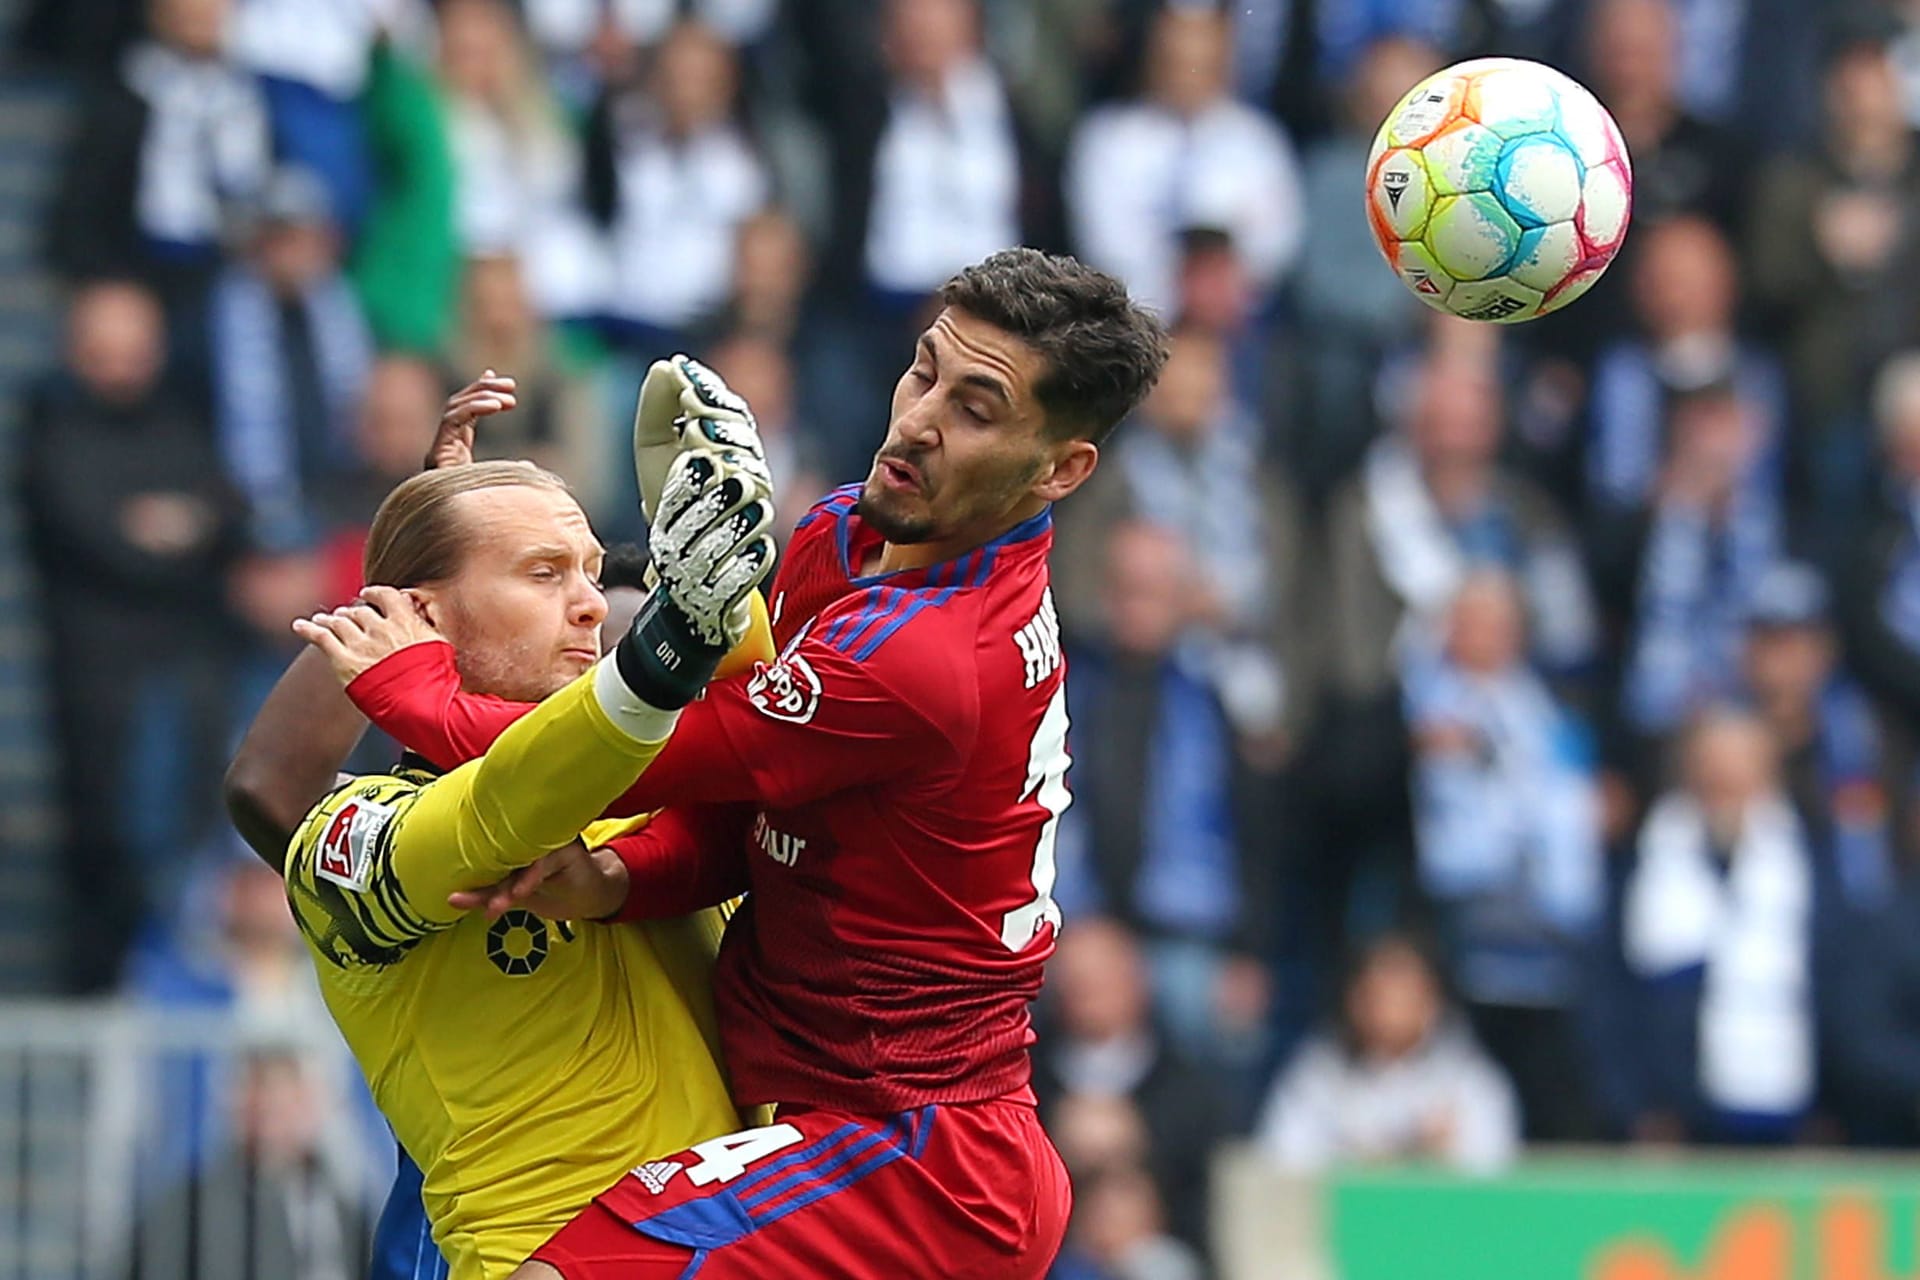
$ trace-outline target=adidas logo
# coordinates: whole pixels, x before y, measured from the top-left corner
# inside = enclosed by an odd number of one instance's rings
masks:
[[[668,1182],[685,1167],[680,1162],[670,1161],[655,1161],[640,1166],[633,1170],[633,1174],[647,1189],[650,1193],[657,1195],[663,1192]]]

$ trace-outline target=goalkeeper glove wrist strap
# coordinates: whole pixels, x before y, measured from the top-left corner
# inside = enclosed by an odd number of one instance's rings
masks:
[[[690,623],[665,590],[657,587],[647,598],[626,636],[615,646],[614,659],[621,678],[636,697],[659,709],[672,710],[685,706],[700,694],[727,650],[705,643],[694,632]]]

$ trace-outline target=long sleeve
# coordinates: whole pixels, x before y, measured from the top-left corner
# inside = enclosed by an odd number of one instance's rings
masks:
[[[630,921],[679,916],[738,897],[749,889],[744,843],[755,811],[749,806],[701,806],[664,810],[639,832],[609,842],[608,848],[617,854],[629,874],[628,899],[615,920]]]

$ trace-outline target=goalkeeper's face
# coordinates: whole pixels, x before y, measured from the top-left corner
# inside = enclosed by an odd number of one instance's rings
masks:
[[[984,543],[1074,489],[1090,472],[1098,451],[1087,440],[1053,440],[1033,388],[1046,369],[1044,359],[1018,337],[967,313],[949,307],[920,337],[914,362],[895,386],[888,436],[877,453],[859,504],[860,516],[895,544],[951,543],[955,550]]]
[[[467,492],[456,497],[468,547],[454,577],[421,589],[434,624],[454,647],[464,690],[525,702],[540,701],[589,669],[600,654],[599,629],[608,605],[598,585],[602,549],[578,504],[562,491],[526,486],[504,486]]]

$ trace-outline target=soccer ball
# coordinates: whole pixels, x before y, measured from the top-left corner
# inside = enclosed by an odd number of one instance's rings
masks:
[[[1435,309],[1471,320],[1513,324],[1549,313],[1581,296],[1598,280],[1620,249],[1629,222],[1632,176],[1625,145],[1611,115],[1583,86],[1550,67],[1521,59],[1490,58],[1459,63],[1424,80],[1401,99],[1380,129],[1370,155],[1366,180],[1369,223],[1385,258],[1415,295]]]

